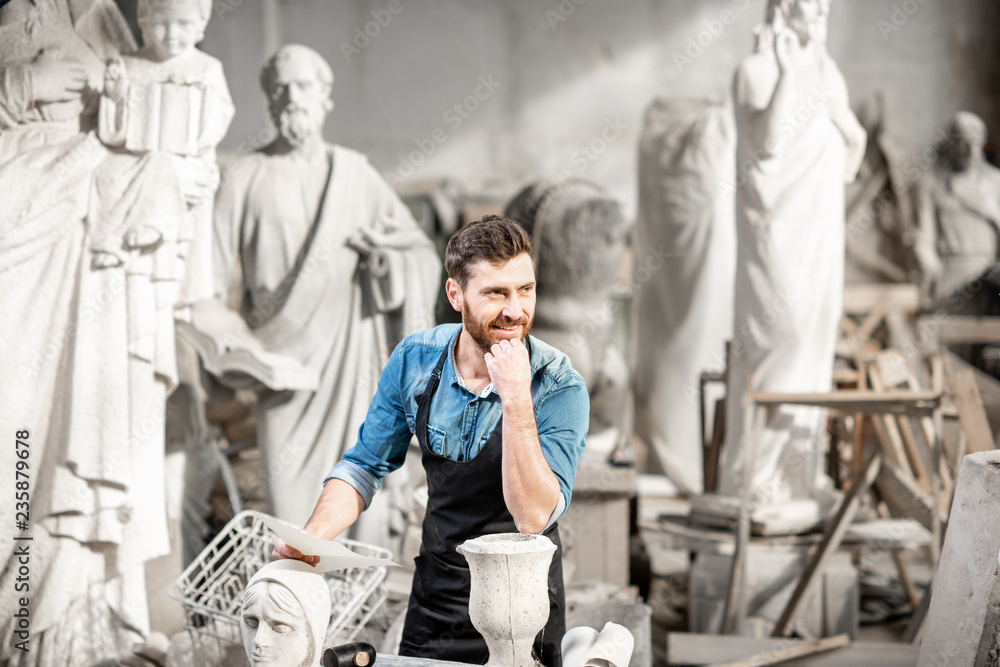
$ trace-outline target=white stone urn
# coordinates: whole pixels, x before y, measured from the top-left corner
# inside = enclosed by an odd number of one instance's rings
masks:
[[[468,560],[471,572],[470,613],[472,623],[484,638],[489,650],[488,667],[537,667],[541,665],[532,653],[533,640],[547,623],[549,612],[548,571],[556,546],[546,536],[515,533],[504,533],[483,536],[465,542],[456,549]]]

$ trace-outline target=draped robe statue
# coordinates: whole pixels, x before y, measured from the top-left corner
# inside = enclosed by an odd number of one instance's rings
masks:
[[[755,462],[748,462],[751,435],[743,398],[747,390],[788,393],[825,393],[831,390],[836,338],[842,310],[845,240],[844,183],[854,179],[864,152],[866,135],[849,107],[845,81],[825,47],[827,0],[771,0],[768,10],[768,23],[759,31],[757,51],[740,64],[733,84],[737,130],[737,254],[734,331],[735,338],[731,356],[725,444],[722,453],[719,493],[740,496],[747,477],[758,520],[769,508],[787,514],[797,501],[809,526],[833,504],[823,473],[824,411],[815,408],[781,406],[769,411],[766,425],[759,437]]]
[[[280,135],[273,144],[230,165],[216,201],[217,292],[221,297],[234,289],[240,294],[241,312],[254,337],[269,351],[285,355],[320,373],[316,391],[263,391],[256,407],[257,435],[263,458],[265,488],[272,513],[293,523],[306,523],[325,478],[346,449],[353,445],[391,348],[403,335],[433,326],[433,308],[440,280],[440,263],[433,246],[401,200],[360,153],[323,142],[321,132],[333,77],[321,56],[301,45],[284,46],[267,64],[261,79],[272,101],[272,115]],[[312,80],[308,93],[295,92],[303,80]],[[232,268],[238,261],[240,280],[233,285]]]
[[[416,244],[388,251],[398,257],[389,270],[399,271],[406,290],[402,330],[413,331],[431,327],[433,303],[438,287],[440,263],[430,242],[420,231],[408,210],[361,154],[339,146],[327,146],[329,168],[321,202],[311,201],[299,187],[302,170],[284,157],[259,154],[246,158],[220,192],[216,212],[217,238],[229,247],[220,253],[219,267],[231,266],[237,256],[242,270],[243,314],[254,335],[267,349],[288,355],[321,373],[317,391],[265,392],[256,408],[258,442],[263,451],[268,499],[275,514],[291,522],[306,522],[325,477],[344,451],[353,445],[391,347],[392,314],[376,310],[369,270],[347,241],[361,229],[386,224],[415,235]],[[302,246],[303,231],[308,238]]]
[[[0,200],[0,289],[6,314],[0,325],[0,338],[8,348],[0,357],[2,428],[10,436],[24,431],[28,485],[27,529],[16,534],[31,541],[3,541],[5,565],[0,580],[0,630],[6,639],[0,651],[0,663],[15,665],[90,665],[126,654],[149,630],[144,563],[169,551],[164,494],[163,440],[165,396],[174,379],[172,319],[164,326],[143,314],[152,300],[136,291],[131,259],[116,269],[92,271],[88,216],[95,171],[109,154],[94,134],[94,90],[100,90],[106,60],[135,49],[135,43],[116,5],[110,0],[14,0],[0,9]],[[22,596],[30,599],[31,634],[27,652],[13,648],[14,615]],[[17,587],[21,549],[30,549],[30,590]],[[14,446],[3,448],[0,467],[14,474]],[[5,526],[16,526],[11,502],[0,511]]]

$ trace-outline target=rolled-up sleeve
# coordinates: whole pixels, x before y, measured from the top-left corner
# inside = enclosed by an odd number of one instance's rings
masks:
[[[584,450],[586,436],[589,425],[589,395],[581,377],[572,372],[536,403],[536,422],[541,450],[549,466],[558,479],[563,500],[560,507],[564,511],[569,505],[578,464]],[[558,508],[551,521],[557,519]]]

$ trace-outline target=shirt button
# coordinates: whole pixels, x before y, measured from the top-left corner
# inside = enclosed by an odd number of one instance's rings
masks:
[[[463,434],[463,440],[469,440],[470,437],[469,434]]]

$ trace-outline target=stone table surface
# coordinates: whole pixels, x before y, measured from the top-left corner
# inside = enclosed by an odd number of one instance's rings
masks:
[[[372,667],[468,667],[467,663],[462,663],[424,658],[416,657],[405,657],[396,655],[384,654],[378,654]]]

